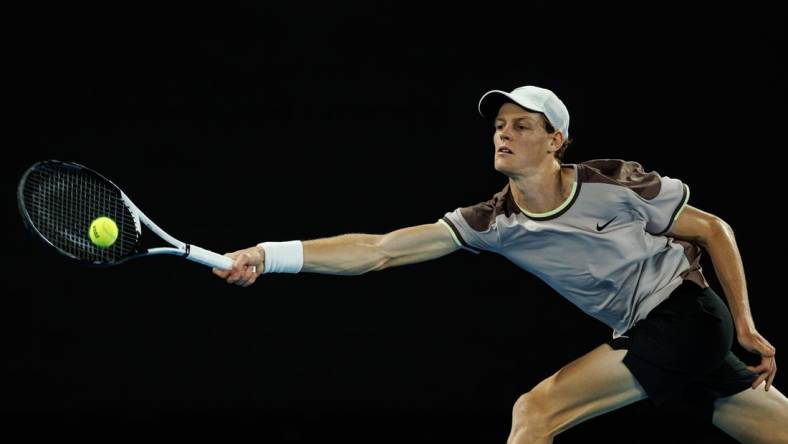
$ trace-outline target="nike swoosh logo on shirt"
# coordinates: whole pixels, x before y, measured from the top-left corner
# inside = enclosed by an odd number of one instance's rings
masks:
[[[603,225],[601,226],[597,223],[596,229],[598,230],[596,231],[601,231],[606,227],[614,220],[618,217],[617,216],[613,216],[615,217]]]

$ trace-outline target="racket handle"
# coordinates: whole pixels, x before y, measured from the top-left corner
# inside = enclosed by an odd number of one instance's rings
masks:
[[[194,245],[189,245],[189,252],[186,258],[192,261],[211,267],[227,270],[232,269],[233,260],[227,257],[199,247]]]

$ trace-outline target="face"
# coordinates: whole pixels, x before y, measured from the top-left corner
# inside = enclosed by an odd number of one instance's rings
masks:
[[[536,167],[554,156],[553,152],[562,144],[562,137],[558,131],[551,134],[546,132],[544,117],[539,113],[528,111],[513,103],[505,103],[500,108],[495,123],[494,143],[495,151],[495,169],[508,176],[516,175],[526,169]]]

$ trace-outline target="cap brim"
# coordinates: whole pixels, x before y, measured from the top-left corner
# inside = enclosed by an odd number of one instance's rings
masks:
[[[501,106],[506,103],[514,103],[523,108],[529,111],[536,112],[540,112],[522,104],[516,100],[507,92],[499,90],[491,90],[484,94],[481,98],[478,104],[478,110],[480,115],[488,119],[493,119],[496,117]]]

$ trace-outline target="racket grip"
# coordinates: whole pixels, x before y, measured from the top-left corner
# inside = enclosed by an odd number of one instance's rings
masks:
[[[189,252],[186,258],[192,261],[211,267],[227,270],[232,269],[233,260],[227,257],[199,247],[194,245],[189,245]]]

